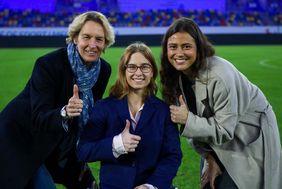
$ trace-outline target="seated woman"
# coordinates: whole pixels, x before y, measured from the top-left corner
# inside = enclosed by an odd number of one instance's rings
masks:
[[[77,154],[80,161],[88,162],[101,161],[100,176],[100,189],[149,189],[153,188],[164,189],[169,189],[180,165],[182,156],[180,145],[179,134],[176,125],[170,120],[170,113],[168,105],[156,97],[157,87],[155,81],[157,74],[157,67],[151,51],[144,43],[137,42],[128,46],[125,51],[120,60],[117,80],[110,90],[110,97],[97,102],[94,106],[87,125],[81,135],[77,148]]]

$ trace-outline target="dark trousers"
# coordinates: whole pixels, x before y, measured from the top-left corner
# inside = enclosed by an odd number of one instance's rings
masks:
[[[46,165],[42,165],[36,172],[35,174],[29,182],[25,187],[24,189],[56,189],[55,183],[54,182],[50,174],[45,166]]]
[[[53,179],[55,183],[64,185],[67,189],[84,189],[91,188],[92,185],[95,180],[90,168],[85,163],[79,162],[77,160],[75,152],[71,152],[67,157],[67,158],[59,162],[51,162],[53,163],[47,165],[48,170],[52,176]]]

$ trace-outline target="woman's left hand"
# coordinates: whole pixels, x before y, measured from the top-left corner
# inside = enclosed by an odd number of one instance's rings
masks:
[[[222,172],[214,157],[210,154],[209,153],[206,159],[207,161],[207,168],[203,175],[201,177],[201,189],[202,189],[206,186],[205,185],[209,183],[211,189],[215,189],[215,180],[218,176],[222,174]]]
[[[185,124],[187,120],[188,116],[188,114],[189,110],[188,110],[186,105],[185,103],[182,94],[181,96],[180,94],[179,99],[180,106],[172,105],[170,105],[170,109],[171,119],[174,123]]]

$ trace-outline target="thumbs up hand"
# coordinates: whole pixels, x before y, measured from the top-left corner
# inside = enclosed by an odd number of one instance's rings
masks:
[[[185,124],[187,120],[188,116],[188,113],[189,111],[185,103],[182,95],[179,96],[179,101],[180,105],[178,106],[174,105],[170,105],[170,110],[171,120],[175,123]]]
[[[74,84],[73,89],[73,96],[74,98],[78,98],[79,100],[79,90],[77,84]]]
[[[83,106],[83,102],[79,97],[79,90],[77,85],[75,84],[74,83],[73,90],[73,95],[69,100],[67,105],[66,106],[66,110],[67,116],[72,117],[80,116],[80,115],[82,111]]]
[[[134,135],[130,133],[130,123],[127,119],[126,121],[126,124],[124,129],[121,134],[123,144],[126,152],[134,152],[138,145],[140,140],[141,140],[141,137],[137,135]]]

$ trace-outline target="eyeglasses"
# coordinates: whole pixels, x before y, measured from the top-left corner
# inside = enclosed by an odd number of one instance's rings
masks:
[[[140,66],[138,66],[134,64],[127,64],[126,66],[125,64],[126,70],[130,73],[135,73],[139,67],[139,69],[140,69],[142,73],[147,73],[151,72],[152,66],[149,64],[143,64]]]

